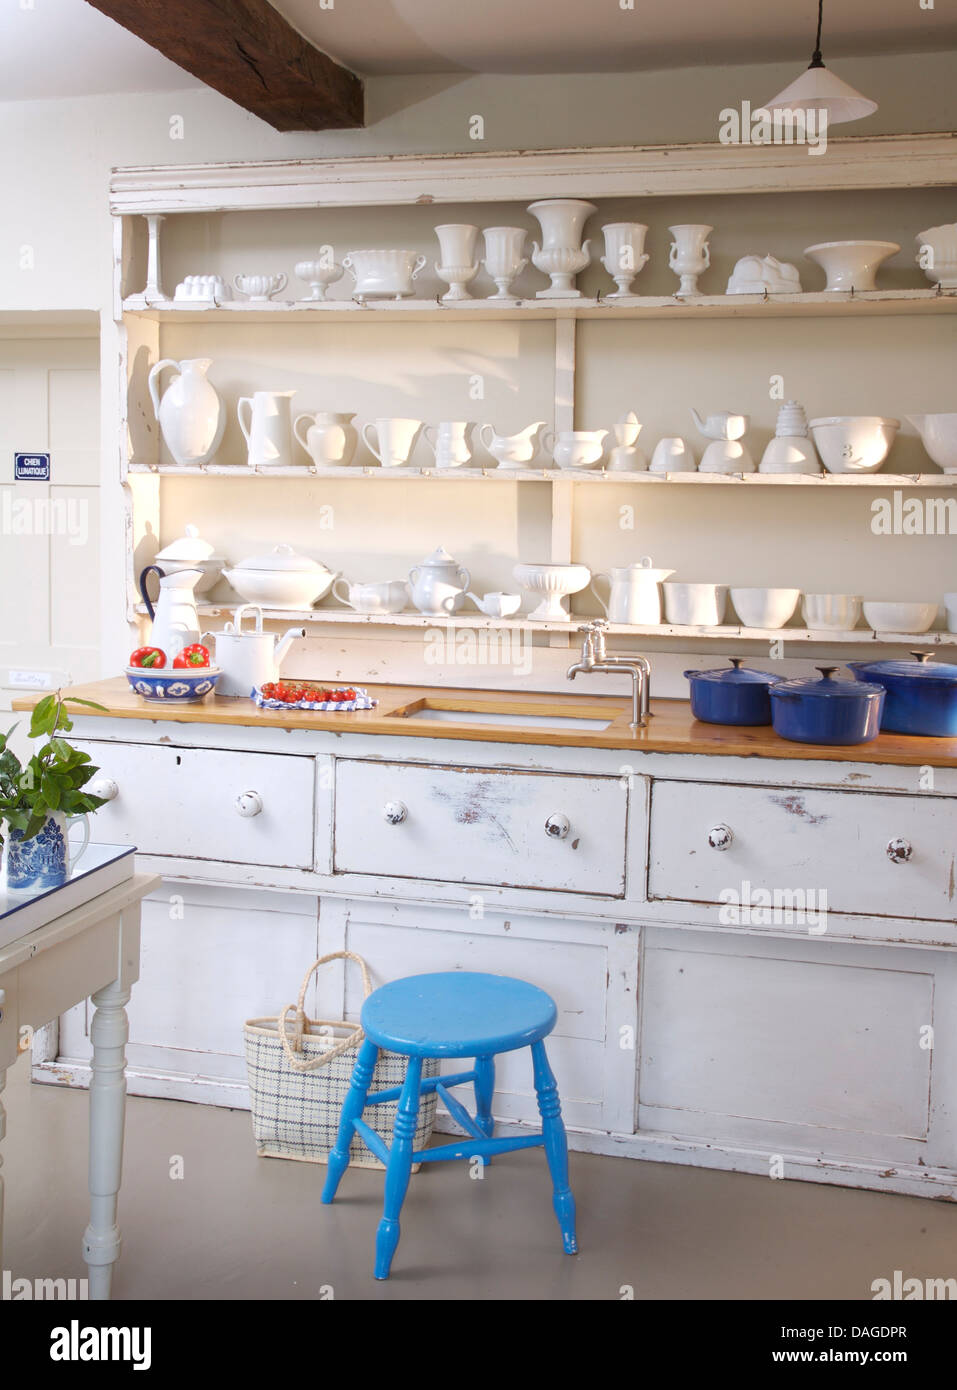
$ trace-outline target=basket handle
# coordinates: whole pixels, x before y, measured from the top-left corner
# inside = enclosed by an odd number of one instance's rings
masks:
[[[312,976],[321,965],[337,959],[351,959],[359,965],[363,980],[364,997],[368,998],[373,990],[366,963],[362,957],[349,951],[339,951],[320,957],[310,966],[303,980],[296,1005],[287,1005],[280,1013],[277,1020],[280,1043],[291,1067],[298,1072],[310,1071],[327,1064],[363,1040],[364,1034],[360,1027],[331,1048],[310,1059],[301,1054],[301,1042],[306,1020],[304,1008],[305,994]],[[296,1016],[295,1041],[297,1050],[293,1050],[287,1035],[286,1020],[295,1009]]]

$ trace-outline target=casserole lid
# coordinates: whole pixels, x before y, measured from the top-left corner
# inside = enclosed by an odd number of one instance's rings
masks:
[[[874,695],[881,695],[885,693],[883,686],[856,680],[834,680],[834,672],[841,668],[834,666],[816,667],[821,674],[821,680],[809,677],[793,679],[771,686],[770,693],[772,697],[783,696],[787,698],[837,698],[862,700]]]
[[[200,537],[198,529],[195,525],[187,524],[184,535],[171,542],[157,553],[156,560],[171,560],[187,562],[200,562],[211,558],[214,553],[214,546]]]
[[[687,670],[683,674],[688,680],[696,679],[724,685],[755,684],[771,685],[782,680],[781,676],[742,666],[742,658],[729,658],[731,669],[715,669],[703,671]]]
[[[299,573],[303,574],[328,573],[326,567],[319,562],[296,552],[288,545],[282,544],[274,547],[270,553],[246,558],[232,568],[236,570],[248,570],[271,573]]]
[[[911,660],[887,660],[871,662],[848,662],[848,667],[860,679],[880,681],[882,676],[914,679],[924,684],[928,682],[942,686],[957,686],[957,665],[943,663],[937,664],[932,662],[930,654],[913,652]]]

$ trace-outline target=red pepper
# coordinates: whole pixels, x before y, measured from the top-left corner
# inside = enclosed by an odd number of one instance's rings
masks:
[[[130,667],[151,668],[161,668],[166,666],[167,662],[166,653],[158,647],[146,646],[135,650],[131,655],[129,661]]]
[[[195,643],[185,647],[173,658],[173,668],[209,667],[210,663],[210,652],[203,644]]]

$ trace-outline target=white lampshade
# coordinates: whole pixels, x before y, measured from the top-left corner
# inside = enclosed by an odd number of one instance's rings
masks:
[[[773,115],[777,110],[826,110],[829,124],[852,121],[869,115],[877,110],[877,103],[865,97],[823,65],[813,65],[763,107]]]

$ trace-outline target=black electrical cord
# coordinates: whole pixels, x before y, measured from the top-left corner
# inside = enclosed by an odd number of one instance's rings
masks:
[[[819,8],[816,41],[815,49],[808,69],[821,68],[825,66],[823,62],[821,46],[823,15],[823,0],[819,0]]]

